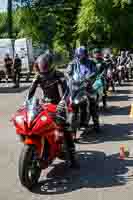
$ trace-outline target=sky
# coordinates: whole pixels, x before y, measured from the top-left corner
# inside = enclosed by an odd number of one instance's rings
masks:
[[[8,0],[0,0],[0,12],[8,10],[7,9],[7,4]],[[13,5],[13,8],[16,8],[16,2],[14,1],[12,1]]]
[[[7,8],[7,0],[0,0],[0,11],[6,10]]]

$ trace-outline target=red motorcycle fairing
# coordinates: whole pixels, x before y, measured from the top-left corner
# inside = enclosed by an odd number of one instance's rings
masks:
[[[44,110],[49,112],[56,113],[56,111],[57,105],[49,103],[45,104],[43,104],[41,105]]]
[[[53,107],[55,106],[49,105],[47,109],[46,107],[44,110],[44,106],[42,110],[30,124],[30,127],[27,121],[27,112],[26,108],[19,109],[13,117],[12,120],[16,128],[17,135],[18,134],[23,135],[29,135],[36,134],[42,136],[46,132],[57,128],[57,127],[54,121],[50,116],[48,112],[48,108],[52,113],[54,111],[55,113],[55,108],[53,111]]]
[[[42,110],[33,121],[31,124],[32,125],[28,127],[27,120],[27,111],[25,107],[19,109],[13,117],[12,120],[13,121],[16,128],[16,133],[19,135],[24,136],[24,144],[31,145],[35,145],[37,148],[37,150],[40,158],[42,155],[43,148],[44,146],[43,141],[47,140],[49,144],[50,148],[50,154],[49,159],[51,160],[57,156],[60,151],[61,147],[61,139],[63,142],[63,137],[64,136],[60,137],[61,133],[59,129],[53,119],[49,114],[50,113],[51,113],[55,114],[56,110],[56,105],[52,104],[46,104],[42,105]]]
[[[34,145],[36,146],[37,154],[38,152],[38,156],[41,160],[43,157],[43,153],[45,153],[44,150],[45,143],[46,139],[49,145],[49,152],[50,152],[48,157],[48,161],[50,161],[54,159],[56,157],[57,157],[61,149],[61,143],[59,143],[59,142],[55,140],[55,133],[53,130],[51,133],[44,138],[45,137],[38,137],[40,136],[33,137],[35,136],[27,137],[25,138],[24,143],[24,144],[29,145]]]
[[[32,122],[30,125],[30,127],[28,123],[27,122],[27,109],[24,107],[18,110],[14,116],[13,116],[12,120],[14,124],[16,129],[16,133],[22,135],[29,135],[36,134],[42,136],[47,132],[54,129],[57,129],[57,126],[55,122],[54,121],[53,117],[55,117],[56,109],[57,106],[53,104],[42,104],[42,110],[39,114]],[[71,105],[69,105],[68,108],[68,112],[73,112]]]
[[[38,181],[40,177],[42,169],[46,169],[57,157],[63,159],[67,159],[65,152],[64,137],[63,127],[58,127],[55,120],[56,112],[56,106],[52,104],[45,104],[43,105],[37,104],[37,101],[31,101],[34,103],[29,104],[25,104],[28,106],[22,108],[18,110],[11,120],[15,126],[17,135],[19,135],[21,140],[24,144],[20,156],[19,160],[18,173],[21,184],[31,190],[32,186],[34,186]]]
[[[47,111],[48,112],[52,113],[56,113],[57,105],[53,104],[42,104],[43,109]],[[67,107],[68,105],[68,112],[73,112],[72,106],[70,100],[69,101]]]

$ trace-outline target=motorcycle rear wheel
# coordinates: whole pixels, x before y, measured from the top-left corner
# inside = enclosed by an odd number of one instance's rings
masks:
[[[33,156],[35,155],[36,151],[36,149],[34,145],[24,145],[19,158],[19,178],[22,185],[28,189],[31,190],[34,185],[37,184],[38,180],[40,177],[41,173],[41,169],[37,160],[33,160]]]

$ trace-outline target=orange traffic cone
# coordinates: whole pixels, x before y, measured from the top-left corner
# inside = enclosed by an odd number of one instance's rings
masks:
[[[122,160],[124,160],[126,156],[125,153],[125,148],[126,147],[122,146],[120,148],[119,158]]]
[[[130,118],[133,118],[133,104],[131,104],[130,114]]]

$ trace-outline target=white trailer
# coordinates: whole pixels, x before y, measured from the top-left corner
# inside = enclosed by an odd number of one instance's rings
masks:
[[[9,39],[0,39],[0,69],[3,70],[4,68],[4,58],[7,53],[13,58],[13,40]]]
[[[33,53],[32,44],[32,40],[30,39],[22,38],[24,39],[19,39],[15,40],[14,46],[15,54],[18,54],[22,61],[22,70],[26,72],[29,72],[30,71],[30,67],[34,60]]]
[[[18,39],[14,41],[15,40],[7,39],[0,39],[0,69],[4,69],[4,58],[7,53],[13,58],[14,55],[16,54],[20,55],[19,56],[22,60],[22,70],[27,71],[25,72],[30,71],[30,66],[34,60],[33,53],[32,45],[32,41],[31,39],[21,38],[23,39]]]

